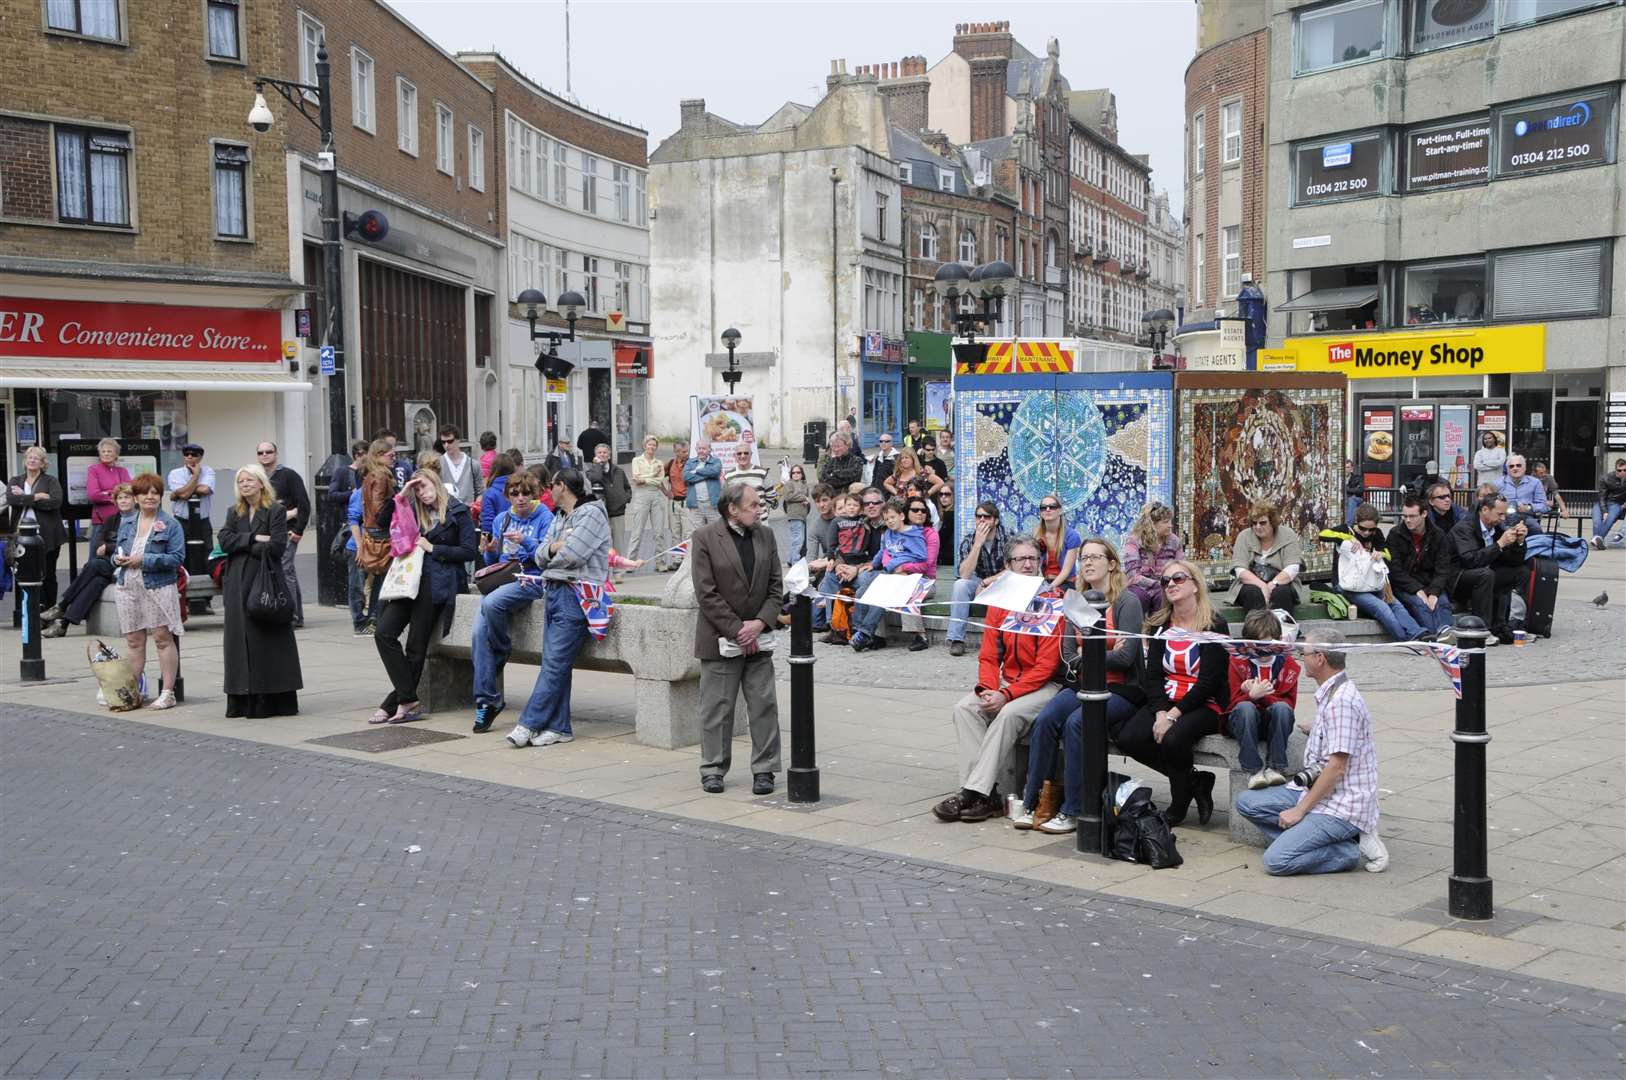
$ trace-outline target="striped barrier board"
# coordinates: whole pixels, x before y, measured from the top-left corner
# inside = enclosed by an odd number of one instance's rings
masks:
[[[993,342],[988,345],[986,357],[981,364],[956,362],[956,374],[967,375],[1069,373],[1074,370],[1074,353],[1053,342]]]

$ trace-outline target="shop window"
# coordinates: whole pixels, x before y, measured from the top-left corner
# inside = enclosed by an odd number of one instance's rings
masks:
[[[896,433],[899,429],[898,418],[899,390],[897,382],[866,379],[864,383],[864,397],[863,430],[870,433],[891,432]]]
[[[1485,262],[1482,257],[1409,266],[1404,269],[1404,320],[1406,325],[1422,325],[1452,323],[1475,323],[1483,320],[1485,303]]]
[[[1410,50],[1420,52],[1487,38],[1493,33],[1495,26],[1495,12],[1491,0],[1411,0],[1408,6]]]
[[[1505,28],[1528,24],[1586,9],[1614,3],[1618,0],[1499,0],[1499,24]]]
[[[1305,205],[1359,198],[1388,193],[1385,145],[1387,141],[1382,132],[1368,132],[1330,141],[1323,141],[1294,145],[1292,152],[1294,192],[1294,205]]]
[[[213,198],[216,236],[233,239],[249,239],[248,180],[249,152],[247,147],[233,144],[215,144],[213,168]]]
[[[1298,13],[1295,19],[1296,49],[1294,74],[1304,74],[1386,55],[1388,20],[1385,0],[1346,0],[1346,2]]]
[[[1544,319],[1558,317],[1602,316],[1608,314],[1608,291],[1606,277],[1608,262],[1608,243],[1598,242],[1498,253],[1492,255],[1492,292],[1494,317],[1498,319]]]
[[[124,133],[64,127],[57,127],[55,135],[57,163],[58,216],[61,222],[114,226],[130,226],[129,175],[130,136]]]
[[[1615,160],[1614,136],[1618,93],[1614,88],[1567,94],[1498,108],[1493,116],[1498,135],[1496,175],[1501,177],[1609,163]]]
[[[239,17],[240,9],[238,0],[206,0],[208,53],[210,59],[243,60]]]
[[[1294,296],[1277,309],[1290,315],[1289,333],[1331,333],[1373,329],[1384,325],[1381,301],[1383,274],[1379,264],[1362,264],[1293,272],[1291,286]]]
[[[119,14],[120,0],[46,0],[46,25],[51,29],[109,41],[121,41]]]

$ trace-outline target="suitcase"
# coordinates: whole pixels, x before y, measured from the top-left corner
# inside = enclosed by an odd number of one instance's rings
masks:
[[[1530,575],[1524,593],[1526,611],[1523,629],[1530,634],[1551,638],[1557,595],[1559,572],[1558,564],[1552,559],[1538,557],[1530,560]]]

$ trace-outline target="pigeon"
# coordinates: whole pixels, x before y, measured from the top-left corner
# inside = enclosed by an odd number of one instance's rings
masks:
[[[1591,601],[1593,605],[1601,609],[1606,606],[1609,598],[1607,592],[1602,592]]]

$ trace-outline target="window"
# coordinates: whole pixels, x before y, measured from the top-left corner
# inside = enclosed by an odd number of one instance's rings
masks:
[[[471,188],[478,191],[485,191],[484,135],[482,130],[470,124],[468,129],[468,181]]]
[[[923,290],[917,289],[912,292],[911,311],[911,329],[918,331],[924,330],[925,295]]]
[[[1494,29],[1494,5],[1486,0],[1410,0],[1410,46],[1413,52],[1421,52],[1489,37]]]
[[[553,199],[559,205],[564,206],[567,200],[568,174],[567,155],[568,149],[564,144],[555,142],[553,146],[554,160],[553,191]]]
[[[1412,265],[1404,268],[1404,320],[1406,325],[1481,322],[1484,317],[1486,268],[1484,258],[1475,258]]]
[[[1277,307],[1278,311],[1289,313],[1289,333],[1322,333],[1372,329],[1387,324],[1382,315],[1383,278],[1379,264],[1360,264],[1294,272],[1290,274],[1291,299]]]
[[[1526,24],[1613,2],[1610,0],[1499,0],[1499,22],[1504,27]]]
[[[560,247],[553,250],[555,279],[554,292],[555,298],[570,290],[569,253]]]
[[[602,311],[599,278],[599,259],[585,255],[580,256],[583,276],[583,295],[586,301],[586,310],[590,313],[598,313]]]
[[[397,77],[397,112],[398,148],[414,157],[418,155],[418,146],[417,89],[410,81]]]
[[[206,0],[208,56],[214,59],[243,60],[239,17],[240,11],[238,0]]]
[[[233,144],[215,144],[213,166],[213,192],[215,232],[218,237],[245,239],[249,237],[248,191],[248,176],[249,154],[247,147]]]
[[[909,162],[901,162],[898,167],[898,177],[900,182],[904,184],[913,184],[913,177],[912,164]]]
[[[1201,302],[1204,296],[1205,268],[1205,237],[1203,233],[1198,233],[1194,238],[1194,279],[1192,287],[1193,305],[1195,306]]]
[[[1222,161],[1226,164],[1239,163],[1242,157],[1242,128],[1243,110],[1241,101],[1233,101],[1222,106]]]
[[[302,11],[298,16],[300,39],[299,70],[299,82],[314,86],[318,82],[316,69],[319,51],[321,50],[325,35],[323,25]],[[315,102],[315,93],[307,91],[305,96]]]
[[[1008,234],[1005,229],[1000,228],[996,230],[996,240],[995,261],[1006,261],[1008,248]]]
[[[1388,193],[1385,147],[1387,141],[1382,132],[1368,132],[1338,141],[1300,144],[1293,147],[1291,157],[1294,168],[1294,206],[1321,203]]]
[[[1205,114],[1200,112],[1193,117],[1193,175],[1202,176],[1204,172],[1205,144]]]
[[[1497,132],[1496,175],[1501,177],[1608,163],[1615,160],[1614,132],[1618,92],[1613,88],[1568,94],[1499,108],[1493,115]]]
[[[630,169],[625,166],[615,165],[613,169],[613,179],[617,218],[624,223],[632,220]]]
[[[585,153],[581,155],[582,165],[581,208],[588,213],[597,213],[597,173],[598,161],[596,157]]]
[[[449,175],[453,174],[455,170],[454,125],[453,110],[438,102],[435,106],[436,114],[436,166],[438,170]]]
[[[946,170],[940,170],[937,175],[938,188],[941,191],[952,193],[956,190],[955,175],[953,172]]]
[[[1220,299],[1232,298],[1242,286],[1242,225],[1226,225],[1220,232]]]
[[[128,161],[131,145],[126,133],[59,127],[56,131],[58,218],[64,222],[117,226],[130,226]]]
[[[509,247],[511,288],[514,296],[529,288],[535,288],[549,295],[555,295],[550,283],[551,249],[540,241],[516,232],[510,233]]]
[[[919,236],[919,258],[926,260],[938,260],[938,235],[935,226],[928,222],[921,226]]]
[[[1296,45],[1295,74],[1305,74],[1385,55],[1387,22],[1385,0],[1346,0],[1346,2],[1297,13],[1295,20]]]
[[[631,302],[631,274],[629,265],[622,262],[614,262],[615,290],[614,310],[622,312],[624,316],[629,313]]]
[[[1607,241],[1492,254],[1492,292],[1494,315],[1497,319],[1547,318],[1565,316],[1596,316],[1608,314],[1608,296],[1606,276],[1609,254]]]
[[[372,133],[376,133],[375,90],[375,66],[372,56],[353,46],[351,53],[352,99],[353,126]]]
[[[46,10],[48,28],[111,41],[122,41],[119,23],[119,0],[47,0]]]
[[[641,227],[647,226],[648,220],[647,205],[646,174],[638,171],[635,175],[635,182],[634,205],[636,217],[636,224]]]
[[[974,232],[969,228],[962,231],[959,238],[958,251],[958,261],[973,266],[977,264],[977,240]]]
[[[887,241],[887,215],[889,200],[888,195],[883,192],[877,192],[875,196],[876,216],[876,226],[875,233],[878,240],[883,242]]]
[[[1413,129],[1405,135],[1406,191],[1415,192],[1488,181],[1490,172],[1490,121],[1486,115]]]

